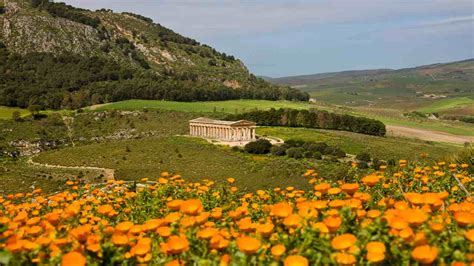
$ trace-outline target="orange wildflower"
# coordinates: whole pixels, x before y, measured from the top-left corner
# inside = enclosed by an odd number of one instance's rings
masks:
[[[258,251],[261,245],[261,243],[258,239],[246,236],[242,236],[242,237],[237,238],[237,245],[242,252],[248,255],[251,254],[252,254]]]
[[[86,260],[85,256],[81,253],[74,251],[72,251],[62,256],[61,261],[61,266],[85,266],[86,264]]]
[[[422,264],[429,264],[433,263],[435,259],[436,259],[438,254],[438,250],[436,247],[432,247],[428,245],[422,245],[424,246],[419,246],[414,249],[411,254],[412,258],[416,261]]]
[[[284,261],[284,266],[308,266],[309,264],[308,260],[305,257],[297,255],[290,255],[292,256],[288,256]]]
[[[335,249],[338,250],[342,250],[347,249],[354,245],[356,243],[357,239],[354,235],[347,233],[348,234],[343,234],[335,237],[331,242],[331,246]]]

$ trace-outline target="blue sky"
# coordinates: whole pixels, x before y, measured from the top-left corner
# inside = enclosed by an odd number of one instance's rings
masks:
[[[474,1],[470,0],[307,0],[300,1],[262,0],[246,1],[222,0],[65,0],[67,4],[90,9],[109,8],[118,12],[129,11],[147,16],[179,33],[210,45],[217,49],[242,59],[254,74],[274,77],[358,69],[387,68],[399,68],[474,58]]]

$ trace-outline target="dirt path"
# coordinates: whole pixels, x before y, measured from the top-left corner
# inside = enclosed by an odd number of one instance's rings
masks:
[[[60,169],[77,170],[89,170],[101,172],[103,173],[105,180],[115,180],[115,170],[113,169],[102,168],[98,167],[80,166],[68,166],[54,165],[38,163],[33,161],[34,156],[33,156],[29,158],[28,163],[29,164],[33,166],[48,168]]]
[[[98,109],[104,106],[110,105],[112,103],[105,103],[103,104],[98,104],[87,107],[87,109],[93,111]]]
[[[445,142],[459,144],[463,144],[467,142],[474,142],[474,137],[470,136],[465,136],[455,135],[443,132],[423,129],[412,128],[408,127],[400,126],[387,125],[386,127],[387,131],[387,135],[401,137],[405,137],[414,138],[431,141],[441,142]]]

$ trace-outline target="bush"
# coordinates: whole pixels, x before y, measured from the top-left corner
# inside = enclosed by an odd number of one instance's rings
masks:
[[[366,169],[370,167],[369,166],[368,163],[364,161],[360,161],[358,164],[358,168],[362,169]]]
[[[313,152],[313,157],[312,158],[319,160],[323,159],[322,158],[322,154],[320,152],[316,151],[317,152]]]
[[[244,149],[247,153],[256,154],[265,154],[269,153],[272,146],[272,145],[269,140],[263,139],[259,139],[259,140],[252,142],[249,143],[245,145]]]
[[[291,147],[293,148],[289,148],[286,152],[287,156],[291,158],[299,159],[304,157],[304,149],[300,147]]]
[[[360,161],[369,162],[371,161],[371,159],[370,155],[366,152],[362,152],[356,155],[356,159]]]
[[[273,146],[270,151],[271,151],[272,154],[276,156],[285,156],[286,154],[286,150],[288,149],[282,146]]]
[[[289,146],[290,147],[300,147],[304,145],[305,143],[304,141],[300,140],[288,139],[290,140],[285,141],[285,144]]]
[[[309,145],[307,149],[310,151],[317,152],[324,154],[324,153],[328,146],[326,143],[322,142],[317,142],[319,143],[313,143]]]
[[[338,158],[342,158],[346,156],[346,154],[343,150],[338,147],[337,146],[334,150],[333,154],[331,154]]]

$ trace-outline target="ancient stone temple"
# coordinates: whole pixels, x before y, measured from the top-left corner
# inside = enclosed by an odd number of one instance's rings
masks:
[[[215,120],[207,118],[202,117],[195,119],[189,121],[190,133],[191,136],[197,136],[214,139],[217,139],[225,141],[251,141],[256,139],[255,128],[256,130],[256,123],[254,122],[244,120],[234,121],[229,121]]]

